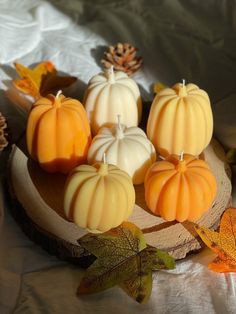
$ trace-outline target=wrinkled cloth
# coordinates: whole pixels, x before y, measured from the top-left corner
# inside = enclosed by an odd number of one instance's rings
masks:
[[[13,93],[7,93],[10,79],[17,77],[12,62],[19,62],[27,66],[46,60],[51,60],[60,72],[78,76],[78,82],[68,89],[68,95],[82,100],[86,85],[91,77],[101,71],[100,60],[107,45],[119,42],[129,42],[139,48],[139,53],[144,57],[144,66],[133,77],[139,84],[143,100],[150,102],[153,98],[152,85],[158,81],[171,86],[183,78],[198,85],[209,93],[214,114],[216,134],[227,147],[236,146],[236,124],[234,123],[236,94],[235,76],[236,70],[236,5],[235,1],[158,0],[70,0],[66,1],[14,0],[0,0],[0,109],[7,117],[13,140],[17,141],[25,130],[27,100],[18,99]],[[9,213],[9,205],[0,189],[0,223],[1,227],[0,242],[0,313],[5,314],[13,312],[19,314],[36,313],[78,313],[82,314],[105,313],[154,313],[206,313],[210,314],[235,313],[236,305],[236,274],[217,274],[207,269],[207,264],[215,257],[208,249],[177,262],[176,270],[155,272],[153,276],[153,292],[147,305],[140,305],[131,300],[122,290],[116,287],[98,294],[77,298],[76,293],[83,271],[50,255],[29,240],[23,233]],[[2,174],[6,164],[4,156],[0,154],[0,169]],[[233,191],[233,203],[236,204],[236,193]]]

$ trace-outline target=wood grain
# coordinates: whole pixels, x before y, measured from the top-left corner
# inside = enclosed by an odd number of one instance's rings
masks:
[[[87,230],[81,229],[73,223],[66,220],[63,213],[63,190],[66,177],[59,174],[50,174],[46,173],[34,162],[28,159],[24,153],[16,146],[14,146],[9,161],[9,171],[8,180],[13,196],[22,207],[30,221],[36,226],[40,227],[40,232],[47,234],[57,239],[61,239],[62,243],[67,243],[78,252],[78,245],[77,240],[82,236],[87,233]],[[187,222],[181,223],[175,222],[167,222],[160,218],[155,216],[148,211],[144,199],[144,189],[142,184],[136,187],[136,204],[132,215],[129,220],[139,226],[145,235],[147,243],[151,245],[167,251],[176,259],[180,259],[185,257],[187,253],[201,249],[201,243],[195,232],[193,223]],[[224,150],[214,138],[201,157],[205,159],[209,164],[216,178],[218,190],[216,198],[213,205],[201,219],[197,223],[215,230],[219,224],[220,217],[231,200],[231,192],[230,169],[225,160]],[[85,253],[81,249],[81,256]]]

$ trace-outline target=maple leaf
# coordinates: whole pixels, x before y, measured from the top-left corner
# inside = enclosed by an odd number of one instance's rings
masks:
[[[212,270],[218,272],[236,272],[236,208],[228,208],[224,213],[221,219],[219,233],[203,227],[195,226],[197,232],[203,241],[213,252],[217,254],[217,257],[207,266]]]
[[[21,64],[17,63],[14,64],[17,72],[21,78],[13,81],[14,86],[19,90],[24,93],[32,96],[36,100],[43,96],[47,96],[49,93],[60,90],[61,88],[66,87],[74,83],[77,79],[76,77],[68,76],[58,76],[57,71],[53,63],[49,61],[44,61],[32,69],[26,67]]]
[[[146,303],[151,293],[152,287],[152,271],[162,269],[171,269],[175,267],[174,260],[168,254],[146,244],[143,233],[138,227],[133,224],[125,221],[122,225],[102,234],[88,234],[78,240],[79,244],[98,258],[95,261],[87,270],[79,286],[78,291],[78,295],[93,293],[105,290],[114,286],[118,285],[130,296],[140,303]]]
[[[145,249],[139,253],[139,258],[140,266],[135,276],[130,279],[124,280],[119,286],[131,297],[138,302],[145,304],[148,300],[151,294],[152,288],[152,271],[157,270],[166,269],[172,269],[175,267],[174,260],[165,252],[149,246]]]

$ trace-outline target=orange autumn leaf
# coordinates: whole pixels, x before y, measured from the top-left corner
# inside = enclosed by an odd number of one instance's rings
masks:
[[[217,256],[208,266],[211,270],[218,272],[236,272],[236,208],[228,208],[223,215],[220,224],[220,228],[219,232],[212,231],[205,227],[195,226],[197,232],[203,241]]]
[[[26,94],[30,95],[36,99],[37,99],[43,96],[47,96],[50,93],[54,92],[62,88],[70,85],[76,81],[76,77],[68,76],[58,76],[57,71],[53,63],[49,61],[44,61],[32,69],[24,66],[18,63],[15,63],[15,67],[17,72],[20,77],[20,79],[13,80],[13,84],[17,89]]]
[[[223,262],[219,257],[216,257],[213,262],[211,262],[208,266],[208,268],[216,272],[236,272],[236,262],[234,260],[230,259],[227,260],[227,264],[224,260]]]
[[[42,81],[44,76],[49,74],[50,73],[55,73],[55,69],[54,65],[50,62],[49,61],[45,61],[36,66],[35,68],[31,69],[24,66],[18,63],[14,64],[17,72],[21,79],[13,80],[13,83],[17,89],[18,89],[22,92],[30,95],[37,99],[38,98],[40,97],[40,87],[41,89]]]

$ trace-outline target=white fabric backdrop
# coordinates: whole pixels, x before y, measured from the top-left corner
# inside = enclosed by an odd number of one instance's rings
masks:
[[[144,66],[134,77],[140,87],[143,99],[149,102],[152,98],[152,84],[157,81],[172,85],[183,78],[197,84],[208,92],[212,101],[215,118],[215,131],[221,141],[229,146],[236,146],[234,115],[236,63],[236,5],[234,1],[160,0],[71,0],[67,1],[13,0],[0,0],[0,38],[1,42],[0,57],[0,111],[6,115],[15,140],[19,137],[25,125],[25,117],[21,110],[11,104],[20,102],[11,94],[11,101],[5,92],[9,86],[9,80],[16,77],[13,62],[18,61],[28,66],[46,59],[53,61],[59,70],[77,76],[79,80],[74,86],[68,89],[68,95],[81,99],[88,80],[102,69],[99,62],[106,45],[127,41],[139,48],[140,53],[144,58]],[[235,313],[236,305],[235,291],[236,287],[236,274],[216,274],[208,270],[206,266],[215,256],[207,249],[197,255],[193,255],[178,263],[174,271],[163,271],[155,273],[152,296],[148,304],[142,306],[129,299],[121,290],[117,288],[95,295],[78,299],[75,295],[82,271],[49,255],[25,237],[8,212],[8,204],[0,204],[1,210],[4,206],[5,217],[0,237],[0,313],[24,313],[111,313],[165,313]],[[1,155],[1,170],[6,166]]]

